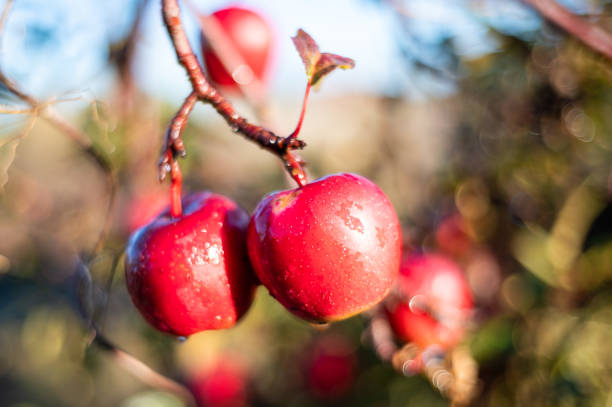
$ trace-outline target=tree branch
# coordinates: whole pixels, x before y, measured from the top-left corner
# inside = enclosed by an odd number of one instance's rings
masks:
[[[574,14],[554,0],[522,0],[526,3],[530,5],[546,18],[580,40],[589,47],[612,60],[612,34],[598,26]]]
[[[0,33],[3,32],[4,26],[13,3],[13,0],[7,0],[5,4],[4,8],[0,17]]]
[[[297,149],[302,149],[305,145],[304,141],[294,138],[277,136],[270,130],[250,123],[236,112],[232,104],[221,95],[206,79],[202,69],[190,45],[180,18],[180,10],[177,0],[162,0],[162,15],[176,53],[178,61],[185,69],[194,92],[189,96],[172,122],[183,120],[182,110],[191,103],[190,98],[194,95],[203,102],[212,105],[215,109],[226,121],[232,130],[240,134],[281,158],[292,177],[302,186],[305,182],[305,176],[299,162],[292,156],[291,151]],[[167,174],[170,169],[164,156],[170,156],[169,152],[176,153],[166,149],[162,153],[160,161],[160,173]],[[184,125],[183,123],[175,135],[179,140]],[[181,142],[176,140],[166,146],[176,145]]]
[[[143,362],[119,348],[98,332],[94,330],[92,332],[93,337],[92,343],[102,350],[108,352],[118,365],[148,386],[169,392],[176,395],[181,399],[189,406],[195,406],[196,402],[191,392],[184,385],[157,372]]]
[[[93,146],[90,139],[80,130],[54,112],[48,104],[42,103],[20,90],[18,86],[11,81],[0,70],[0,83],[5,86],[8,91],[29,105],[32,113],[36,114],[44,119],[78,144],[82,151],[90,157],[102,171],[107,181],[109,192],[109,201],[105,218],[104,224],[99,237],[92,251],[94,254],[99,253],[102,248],[110,229],[111,221],[111,215],[114,208],[117,189],[117,179],[108,160],[97,150]]]
[[[31,114],[36,112],[31,108],[16,108],[12,106],[6,105],[0,105],[0,114]]]
[[[95,293],[97,288],[89,269],[80,256],[75,257],[76,267],[74,273],[73,285],[76,306],[86,326],[89,335],[88,345],[95,345],[100,349],[108,353],[113,360],[122,368],[148,386],[170,392],[178,396],[189,406],[195,406],[195,401],[190,391],[186,386],[157,372],[135,357],[117,346],[101,333],[100,325],[96,322],[97,318],[103,325],[106,314],[112,281],[121,253],[117,253],[113,261],[109,278],[107,282],[107,295],[102,306],[98,303]]]
[[[125,118],[129,117],[133,110],[136,89],[131,70],[141,26],[144,12],[150,0],[140,0],[136,7],[135,16],[130,29],[128,33],[121,41],[110,46],[109,59],[117,68],[119,84],[119,92],[117,104],[121,117]]]
[[[98,239],[93,250],[93,254],[97,254],[102,248],[110,229],[111,221],[111,216],[114,208],[117,189],[117,179],[108,160],[94,148],[91,141],[87,135],[55,113],[50,107],[48,103],[41,103],[35,98],[22,91],[18,86],[5,76],[0,68],[0,83],[11,93],[30,106],[32,113],[38,115],[43,118],[78,144],[83,151],[95,162],[104,174],[107,181],[109,192],[109,201],[104,223]],[[8,0],[0,17],[0,37],[13,2],[13,0]]]
[[[186,99],[181,107],[177,112],[171,121],[167,130],[165,140],[160,159],[159,164],[160,171],[158,179],[163,180],[166,174],[170,171],[169,166],[172,165],[172,160],[178,156],[184,157],[186,154],[184,143],[181,137],[188,120],[190,114],[194,106],[198,99],[198,96],[194,90]]]

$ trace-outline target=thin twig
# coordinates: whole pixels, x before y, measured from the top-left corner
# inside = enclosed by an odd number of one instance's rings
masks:
[[[40,106],[37,100],[21,91],[16,84],[6,77],[2,71],[0,71],[0,83],[2,83],[8,91],[29,105],[33,108]]]
[[[0,34],[3,32],[4,26],[8,17],[8,15],[12,6],[13,2],[13,0],[7,0],[4,7],[3,11],[0,17]]]
[[[164,145],[162,149],[162,154],[160,158],[159,165],[160,170],[159,179],[163,180],[170,169],[167,167],[171,165],[171,161],[178,156],[184,157],[186,154],[184,143],[181,136],[187,123],[190,114],[194,106],[198,99],[196,92],[192,92],[186,99],[169,124],[165,139]]]
[[[30,108],[16,108],[12,106],[6,105],[0,105],[0,114],[30,114],[35,113],[34,109]]]
[[[111,221],[111,215],[114,209],[117,186],[117,182],[115,174],[108,160],[95,148],[87,135],[57,114],[46,103],[42,103],[20,90],[18,86],[11,81],[0,71],[0,81],[6,88],[10,92],[18,98],[29,105],[32,111],[44,119],[74,141],[98,166],[104,174],[107,181],[109,193],[109,201],[104,223],[98,239],[92,251],[95,256],[102,248],[110,229]]]
[[[162,0],[162,16],[176,53],[178,61],[185,69],[193,89],[199,100],[212,105],[215,109],[226,121],[233,131],[258,144],[263,148],[273,153],[282,159],[293,178],[302,186],[305,176],[298,162],[291,154],[291,150],[302,149],[305,145],[304,141],[294,138],[277,136],[271,131],[260,126],[249,123],[246,119],[238,114],[231,103],[220,94],[206,79],[202,69],[190,45],[180,18],[180,10],[177,0]],[[167,172],[171,169],[165,164],[159,170]],[[163,151],[160,162],[164,163],[164,156],[168,151]]]
[[[589,22],[573,13],[553,0],[522,0],[526,3],[530,5],[535,9],[543,16],[557,25],[581,41],[589,47],[612,60],[612,34],[603,29],[597,25]]]
[[[115,254],[113,258],[109,275],[108,275],[104,291],[106,295],[105,298],[105,302],[98,316],[99,326],[103,329],[106,324],[106,320],[108,313],[108,309],[110,301],[111,294],[113,281],[119,264],[125,252],[125,248],[123,248]]]
[[[8,91],[24,102],[29,105],[34,115],[42,117],[78,144],[85,153],[95,162],[105,175],[108,184],[109,194],[109,201],[104,223],[98,239],[93,250],[93,255],[99,253],[102,248],[110,229],[111,221],[111,216],[114,209],[117,186],[117,181],[116,176],[108,160],[97,150],[93,146],[91,141],[86,134],[65,120],[51,109],[50,103],[41,103],[35,98],[24,92],[3,73],[0,68],[0,83],[3,84]],[[0,39],[12,3],[12,0],[8,0],[0,17]]]
[[[45,109],[41,116],[42,117],[77,143],[81,148],[99,167],[105,176],[109,195],[107,208],[102,229],[91,254],[95,255],[100,252],[110,231],[112,216],[116,201],[116,197],[118,186],[116,175],[109,161],[95,148],[86,134],[50,109]]]
[[[119,43],[111,44],[110,50],[109,59],[117,68],[119,83],[119,98],[117,105],[119,108],[119,113],[122,118],[129,118],[134,106],[134,97],[136,93],[136,88],[131,69],[134,57],[144,13],[144,12],[150,0],[140,0],[137,6],[134,19],[129,32]]]
[[[98,332],[94,330],[92,332],[93,337],[92,343],[110,354],[117,364],[144,383],[151,387],[169,392],[177,396],[189,406],[195,406],[196,402],[192,394],[186,386],[157,372],[143,362],[119,348]]]
[[[195,405],[193,397],[188,389],[183,385],[157,372],[135,357],[121,349],[104,336],[95,319],[99,307],[95,301],[96,284],[93,280],[88,266],[82,260],[80,256],[75,259],[76,264],[75,275],[76,279],[75,292],[77,296],[77,302],[79,313],[87,327],[88,335],[88,345],[94,345],[110,354],[111,358],[121,367],[138,379],[149,386],[170,392],[177,395],[189,405]],[[111,273],[112,276],[122,253],[118,253],[113,262]],[[108,295],[102,311],[105,312],[108,301]],[[109,279],[106,284],[111,284],[113,279]]]

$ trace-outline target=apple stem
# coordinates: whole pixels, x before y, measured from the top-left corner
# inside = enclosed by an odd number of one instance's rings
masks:
[[[308,180],[304,170],[300,159],[296,158],[296,156],[290,152],[289,152],[282,157],[285,167],[289,174],[296,183],[301,187],[305,186],[308,182]]]
[[[178,161],[170,157],[171,175],[170,198],[171,212],[171,216],[178,219],[182,214],[182,204],[181,200],[182,182],[182,173],[179,166]]]
[[[290,151],[289,151],[281,157],[283,159],[285,166],[291,177],[295,180],[299,187],[302,187],[307,184],[308,180],[303,167],[304,162]],[[287,138],[289,140],[296,139],[301,129],[305,115],[306,110],[311,87],[311,81],[309,80],[306,87],[303,99],[299,120],[295,129]]]
[[[311,81],[309,80],[306,87],[304,97],[303,99],[301,112],[299,120],[297,125],[295,129],[288,137],[289,138],[296,138],[300,132],[305,115],[306,110],[309,96],[311,87]]]

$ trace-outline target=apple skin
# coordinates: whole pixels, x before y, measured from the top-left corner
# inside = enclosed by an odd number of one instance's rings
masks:
[[[230,328],[247,311],[252,301],[256,284],[246,250],[245,234],[248,223],[248,214],[229,199],[219,195],[205,192],[191,195],[183,199],[183,214],[177,218],[172,217],[168,209],[144,227],[135,232],[128,241],[125,258],[125,271],[127,287],[134,304],[149,323],[161,331],[180,336],[187,336],[203,330]]]
[[[257,12],[241,7],[228,7],[215,12],[210,16],[216,19],[224,32],[244,61],[250,68],[255,77],[262,83],[267,83],[275,46],[275,35],[269,23]],[[224,87],[228,90],[235,91],[239,90],[239,86],[231,75],[225,68],[212,47],[202,37],[202,47],[204,63],[210,80],[216,84]]]
[[[385,310],[392,329],[397,337],[406,342],[412,342],[424,349],[432,345],[437,345],[445,349],[450,349],[462,339],[473,310],[473,299],[466,279],[462,271],[457,264],[445,256],[437,254],[410,255],[403,259],[399,277],[394,292],[385,302]]]
[[[271,193],[264,197],[257,206],[251,218],[247,234],[247,245],[252,265],[260,281],[279,302],[295,315],[312,322],[329,322],[347,318],[365,310],[381,301],[391,288],[398,274],[401,252],[401,233],[398,218],[389,200],[377,186],[366,178],[351,173],[340,173],[321,178],[299,188]]]

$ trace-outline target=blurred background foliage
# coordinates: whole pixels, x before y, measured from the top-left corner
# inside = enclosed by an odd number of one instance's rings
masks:
[[[374,180],[389,196],[402,220],[406,250],[442,251],[462,265],[477,301],[477,312],[465,343],[479,366],[476,406],[612,406],[612,91],[612,63],[517,1],[346,1],[330,6],[320,1],[244,2],[275,17],[280,35],[304,25],[326,50],[357,58],[356,73],[335,73],[312,99],[301,136],[309,145],[303,154],[312,177],[340,171],[356,171]],[[449,404],[424,376],[405,377],[377,358],[366,335],[367,317],[358,317],[318,330],[290,315],[260,287],[254,306],[235,329],[197,334],[182,342],[149,328],[132,305],[124,285],[121,256],[128,234],[153,203],[164,202],[167,185],[158,185],[155,165],[165,129],[186,91],[176,96],[169,77],[184,91],[188,85],[165,39],[157,2],[93,2],[16,0],[3,25],[1,66],[5,74],[38,99],[52,104],[72,125],[86,133],[118,177],[118,193],[109,236],[100,253],[90,256],[106,218],[109,194],[104,175],[88,156],[59,129],[33,113],[0,115],[0,402],[2,406],[181,406],[185,403],[171,393],[147,387],[119,366],[117,355],[90,344],[91,334],[81,314],[89,310],[106,337],[159,372],[189,383],[204,376],[201,402],[216,405],[308,406],[315,405],[387,406],[436,406]],[[235,135],[207,106],[197,106],[185,133],[188,157],[181,161],[187,191],[209,189],[227,195],[250,211],[265,193],[291,186],[277,159]],[[303,74],[297,55],[285,55],[282,44],[266,119],[281,134],[289,133],[298,116]],[[612,2],[601,0],[562,1],[572,11],[612,32]],[[316,32],[318,14],[348,30],[359,27],[379,43],[356,44],[333,41],[333,34]],[[0,91],[2,110],[25,108],[5,86]],[[388,49],[388,58],[358,58],[349,52],[357,46],[367,50]],[[225,2],[191,1],[193,7],[207,13]],[[234,96],[239,111],[256,119],[256,109]],[[194,19],[184,10],[193,44],[198,37]],[[150,64],[155,53],[164,63]],[[83,305],[83,289],[91,303]]]

